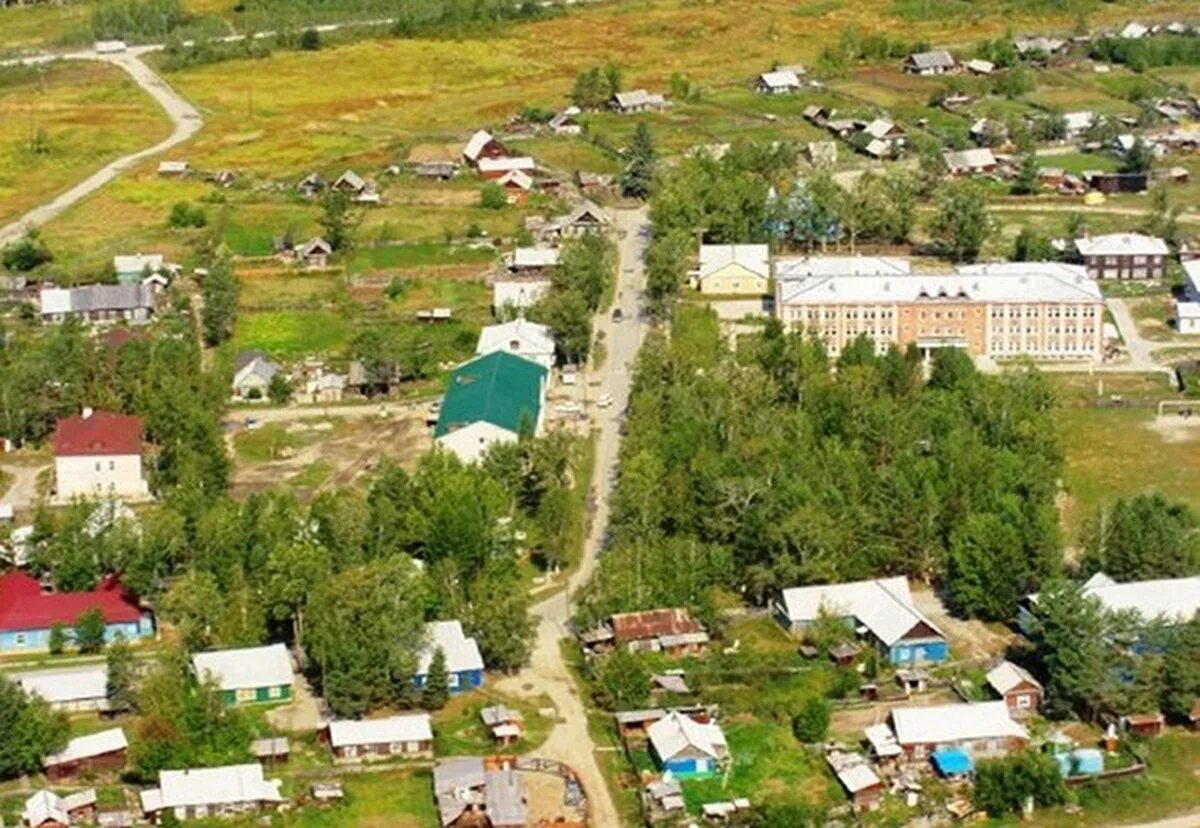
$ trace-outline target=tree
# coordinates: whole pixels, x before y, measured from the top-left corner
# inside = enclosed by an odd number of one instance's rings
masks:
[[[67,642],[67,626],[61,622],[55,622],[51,628],[49,637],[48,648],[51,655],[59,655],[63,653]]]
[[[500,210],[507,206],[508,202],[508,197],[504,188],[495,182],[488,182],[480,189],[479,207],[490,210]]]
[[[41,239],[40,234],[36,229],[29,229],[21,239],[5,247],[0,258],[5,268],[11,271],[28,272],[43,264],[53,261],[53,255]]]
[[[578,291],[571,290],[564,292],[550,291],[530,312],[529,317],[548,326],[555,341],[557,351],[562,362],[568,364],[582,364],[590,354],[592,330],[591,314],[584,296]]]
[[[973,799],[976,808],[997,819],[1008,813],[1020,813],[1028,800],[1041,807],[1055,806],[1066,802],[1066,788],[1056,762],[1050,755],[1032,751],[1025,751],[1007,757],[980,761],[976,769]]]
[[[1160,492],[1119,499],[1110,507],[1103,507],[1085,523],[1083,535],[1084,555],[1080,565],[1088,573],[1102,571],[1119,582],[1188,576],[1200,572],[1200,521],[1185,502],[1169,502]]]
[[[351,213],[351,204],[348,194],[339,190],[330,189],[321,197],[322,215],[319,221],[323,229],[323,237],[335,251],[348,250],[353,244],[353,235],[356,222]]]
[[[620,186],[623,194],[628,197],[640,199],[648,198],[652,189],[657,161],[657,153],[649,127],[644,121],[639,121],[635,129],[631,143],[625,153],[626,162],[620,176]]]
[[[1052,261],[1057,258],[1056,252],[1047,238],[1031,228],[1023,227],[1019,232],[1014,242],[1014,248],[1012,259],[1019,262],[1031,262]]]
[[[299,42],[299,49],[307,51],[318,51],[321,47],[321,40],[319,31],[314,28],[306,28],[302,33]]]
[[[445,654],[441,647],[437,647],[432,656],[421,691],[421,707],[429,711],[439,710],[446,705],[449,695],[449,679]]]
[[[1121,161],[1120,172],[1130,174],[1146,173],[1152,168],[1155,159],[1153,147],[1138,136],[1132,145],[1124,154]]]
[[[103,613],[100,609],[94,608],[84,612],[76,619],[73,632],[74,642],[80,653],[97,653],[105,646],[106,622]]]
[[[213,347],[227,341],[232,334],[237,310],[239,287],[232,263],[226,255],[218,255],[210,264],[202,283],[203,313],[202,317],[204,341],[207,346]]]
[[[279,406],[286,404],[290,399],[292,391],[291,385],[285,376],[281,372],[276,372],[272,377],[268,386],[267,395],[272,404]]]
[[[978,185],[969,181],[946,184],[938,195],[935,214],[929,226],[930,233],[946,255],[955,261],[971,261],[977,257],[983,244],[996,228],[988,210],[986,195]]]
[[[178,202],[173,205],[168,217],[168,226],[175,229],[196,228],[204,228],[207,223],[207,216],[203,208],[194,206],[187,202]]]
[[[108,648],[106,655],[107,676],[106,683],[106,694],[111,711],[124,711],[133,709],[136,703],[136,668],[132,651],[123,637],[119,636]]]
[[[1163,655],[1162,672],[1162,698],[1161,709],[1168,715],[1181,722],[1188,718],[1200,696],[1200,615],[1194,615],[1188,622],[1174,628]]]
[[[1011,187],[1011,192],[1016,195],[1026,195],[1036,193],[1039,188],[1039,178],[1040,166],[1036,155],[1030,151],[1022,156],[1019,171]]]
[[[604,709],[618,711],[638,708],[643,706],[649,701],[651,686],[650,674],[637,656],[623,648],[618,648],[598,662],[595,668],[594,692],[597,703]]]
[[[187,651],[193,652],[205,649],[216,643],[216,631],[224,605],[224,599],[219,584],[208,571],[192,570],[174,581],[161,602],[161,612],[178,630],[182,644]]]
[[[47,702],[36,696],[29,696],[15,681],[0,673],[0,779],[40,771],[44,756],[62,750],[66,745],[69,728],[67,720],[63,714],[52,711]]]
[[[825,699],[815,696],[809,698],[793,718],[792,723],[793,733],[800,742],[807,744],[822,742],[827,736],[831,715],[831,707]]]
[[[271,551],[267,561],[263,599],[272,618],[278,621],[290,623],[293,643],[303,648],[307,599],[332,573],[331,555],[323,544],[293,542],[277,547]]]
[[[1090,720],[1094,720],[1100,707],[1100,701],[1109,672],[1105,638],[1106,625],[1101,608],[1096,600],[1084,595],[1079,585],[1064,580],[1043,585],[1039,595],[1035,616],[1030,633],[1041,674],[1048,677],[1046,684],[1047,709],[1060,715],[1071,710],[1077,711]]]

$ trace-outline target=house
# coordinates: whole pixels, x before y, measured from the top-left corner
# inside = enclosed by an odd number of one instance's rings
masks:
[[[1146,714],[1130,714],[1121,717],[1121,727],[1131,733],[1144,737],[1151,737],[1160,735],[1165,725],[1165,718],[1161,712]]]
[[[863,334],[872,339],[881,353],[894,344],[902,351],[912,343],[926,356],[938,347],[960,347],[972,355],[1008,359],[1023,355],[1038,359],[1071,360],[1097,360],[1102,358],[1104,301],[1099,286],[1082,267],[1043,262],[961,267],[955,274],[924,273],[789,278],[782,262],[776,262],[774,312],[786,328],[813,330],[833,355]]]
[[[647,727],[647,733],[652,753],[657,763],[664,772],[670,772],[675,778],[692,778],[716,774],[729,758],[728,747],[723,731],[718,723],[712,719],[699,720],[674,709]]]
[[[1134,40],[1143,38],[1150,33],[1150,28],[1136,21],[1131,21],[1121,30],[1118,36],[1123,39]]]
[[[468,463],[478,461],[492,445],[501,442],[515,442],[524,428],[535,435],[541,430],[549,369],[534,361],[502,350],[479,356],[452,371],[434,432],[436,443]]]
[[[1065,50],[1068,44],[1066,40],[1042,36],[1035,37],[1021,37],[1014,39],[1013,44],[1018,54],[1023,57],[1037,55],[1051,56]]]
[[[497,745],[504,746],[512,745],[521,739],[523,734],[523,728],[522,717],[520,713],[502,704],[482,708],[480,714],[482,722],[492,735]]]
[[[1161,159],[1168,151],[1166,146],[1151,138],[1145,138],[1129,133],[1123,133],[1114,137],[1112,145],[1113,152],[1119,156],[1124,156],[1131,152],[1141,142],[1150,152],[1153,157]]]
[[[240,351],[234,358],[234,373],[232,383],[233,399],[240,401],[259,401],[267,399],[271,382],[279,372],[279,366],[272,362],[263,351],[258,350]]]
[[[71,739],[63,750],[43,758],[43,766],[49,779],[58,780],[86,773],[118,772],[126,763],[128,744],[123,730],[118,727]]]
[[[511,353],[532,361],[548,370],[554,367],[556,346],[550,327],[521,319],[517,319],[506,323],[484,326],[481,331],[475,354],[485,355],[497,352]]]
[[[1160,279],[1164,277],[1169,250],[1164,239],[1134,233],[1115,233],[1098,236],[1075,239],[1075,246],[1090,276],[1099,279]]]
[[[521,169],[513,169],[505,173],[497,180],[497,184],[516,196],[510,196],[510,201],[514,198],[521,199],[534,187],[534,179]]]
[[[536,163],[534,159],[528,156],[512,157],[505,156],[496,158],[481,158],[476,166],[479,173],[485,180],[493,180],[498,182],[510,173],[515,172],[532,173],[536,168]]]
[[[265,646],[204,652],[195,654],[191,660],[197,677],[202,679],[211,678],[221,692],[226,703],[231,705],[288,700],[292,698],[294,681],[291,658],[284,644],[277,643]]]
[[[954,72],[958,68],[958,64],[950,53],[944,50],[930,51],[910,54],[904,63],[904,71],[915,74],[924,75],[937,75]]]
[[[812,104],[805,107],[802,114],[805,119],[816,125],[821,126],[827,122],[832,115],[832,111],[828,108],[816,104]]]
[[[465,635],[460,620],[430,622],[426,626],[427,644],[419,656],[417,673],[414,677],[414,685],[419,689],[424,687],[435,652],[439,649],[443,652],[449,680],[448,685],[451,694],[480,688],[484,682],[484,663],[475,638]]]
[[[89,323],[106,324],[116,322],[124,322],[130,324],[145,324],[153,314],[158,287],[153,284],[95,284],[71,288],[48,287],[40,290],[39,298],[42,323],[59,324],[70,317]]]
[[[993,667],[987,674],[986,679],[988,684],[1008,705],[1010,716],[1016,719],[1026,718],[1034,714],[1040,706],[1045,692],[1040,683],[1022,667],[1006,660]]]
[[[121,584],[115,576],[106,576],[92,591],[62,592],[46,592],[37,580],[21,572],[10,572],[0,576],[0,652],[48,649],[52,627],[60,624],[67,627],[68,642],[73,633],[71,629],[81,614],[97,609],[105,619],[105,640],[111,642],[121,635],[127,642],[154,636],[154,626],[151,614],[140,607],[137,601]],[[47,681],[84,682],[83,676],[44,676],[40,672],[26,676],[41,676]]]
[[[356,196],[368,190],[368,182],[351,169],[344,172],[335,180],[331,186],[332,190]]]
[[[82,414],[61,419],[57,422],[53,439],[55,462],[55,498],[59,501],[68,501],[74,498],[104,496],[142,500],[149,497],[149,488],[142,472],[142,449],[143,427],[139,417],[85,408]]]
[[[655,93],[648,93],[644,88],[625,92],[619,92],[614,95],[611,101],[611,106],[614,111],[625,114],[664,110],[669,104],[663,95]]]
[[[550,292],[551,282],[549,278],[534,278],[530,279],[498,280],[493,283],[492,312],[499,317],[515,315],[533,306]]]
[[[614,614],[598,629],[586,632],[580,637],[587,648],[594,650],[602,650],[613,646],[623,647],[632,652],[660,652],[670,655],[694,654],[701,653],[707,648],[709,637],[702,624],[684,608],[664,608],[643,611]]]
[[[778,619],[792,634],[801,634],[824,613],[842,619],[852,628],[859,625],[865,627],[892,664],[913,664],[945,661],[948,657],[947,641],[943,633],[914,606],[906,577],[897,577],[839,584],[817,585],[785,589],[775,607]]]
[[[834,166],[837,162],[837,144],[833,141],[817,141],[808,143],[806,149],[807,155],[810,162],[813,166]]]
[[[297,188],[303,197],[311,198],[316,196],[323,192],[328,186],[327,182],[318,172],[312,172],[298,183]]]
[[[1075,111],[1062,114],[1065,127],[1065,137],[1069,140],[1076,139],[1082,136],[1087,130],[1091,128],[1096,121],[1096,115],[1090,111]]]
[[[979,118],[973,122],[969,128],[968,133],[974,142],[981,146],[987,146],[1008,141],[1007,128],[1004,123],[993,119]]]
[[[731,244],[723,245],[701,244],[699,252],[699,269],[696,276],[697,286],[702,294],[759,296],[770,292],[771,283],[770,254],[767,244]]]
[[[113,257],[113,269],[120,284],[140,284],[145,277],[155,274],[162,274],[168,271],[164,256],[160,254],[139,254],[130,255],[118,255]]]
[[[1200,259],[1190,259],[1182,262],[1184,274],[1184,289],[1176,304],[1176,313],[1177,331],[1182,334],[1200,334]]]
[[[504,157],[509,153],[504,145],[497,140],[491,133],[485,130],[479,130],[469,138],[462,151],[463,160],[470,166],[477,167],[481,159],[492,159]]]
[[[1103,172],[1104,171],[1084,171],[1082,175],[1088,186],[1100,194],[1137,193],[1146,191],[1149,184],[1149,176],[1145,172],[1131,173]],[[1085,201],[1085,203],[1103,203],[1103,194],[1098,202]]]
[[[190,171],[190,162],[178,160],[174,161],[169,160],[160,162],[157,169],[159,175],[174,177],[184,177],[188,175]]]
[[[107,687],[107,670],[103,662],[64,668],[57,668],[15,673],[9,677],[28,693],[38,695],[48,703],[51,709],[68,713],[97,711],[104,712],[110,709]]]
[[[870,726],[864,729],[864,735],[872,757],[876,763],[883,765],[894,763],[904,752],[897,741],[894,733],[888,725],[883,723]]]
[[[159,787],[142,791],[140,795],[143,816],[159,824],[164,813],[170,813],[178,820],[231,816],[274,810],[284,803],[280,780],[265,780],[261,764],[244,764],[207,768],[179,770],[160,770],[159,775]]]
[[[426,713],[414,713],[373,720],[333,720],[328,725],[329,743],[336,763],[357,763],[396,758],[433,758],[433,739],[430,716]]]
[[[990,148],[985,147],[956,151],[947,150],[943,154],[944,161],[950,174],[956,176],[994,173],[998,165],[997,159]]]
[[[611,224],[611,218],[607,212],[589,200],[584,200],[578,204],[566,216],[561,216],[546,224],[540,231],[543,236],[554,238],[576,238],[593,233],[602,232]]]
[[[348,375],[318,370],[315,375],[305,382],[303,392],[299,397],[301,402],[312,404],[329,404],[341,402],[348,382]]]
[[[264,737],[252,740],[250,747],[250,752],[259,762],[276,763],[286,763],[290,756],[290,743],[288,737]]]
[[[796,72],[789,70],[776,70],[759,75],[755,88],[757,93],[764,94],[791,94],[801,89],[801,82]]]
[[[1157,619],[1167,624],[1183,624],[1200,610],[1200,576],[1160,579],[1118,583],[1102,572],[1098,572],[1086,581],[1082,590],[1084,595],[1096,599],[1108,613],[1135,612],[1147,621]],[[1018,609],[1018,624],[1022,630],[1029,630],[1036,614],[1039,597],[1036,593],[1025,597]]]
[[[826,753],[826,761],[849,797],[854,811],[874,811],[881,805],[884,792],[884,786],[882,781],[871,767],[866,758],[860,754],[836,750]]]
[[[39,791],[26,800],[22,814],[24,824],[30,828],[68,828],[73,825],[91,821],[95,813],[97,797],[95,789],[86,789],[63,797],[48,790]]]
[[[309,269],[326,268],[333,253],[332,245],[320,237],[315,237],[294,250],[294,257],[297,262]]]
[[[552,117],[548,123],[549,128],[553,134],[561,136],[576,136],[582,134],[582,124],[577,120],[581,112],[579,107],[572,105]]]
[[[420,161],[413,163],[412,168],[413,175],[419,178],[432,179],[443,181],[448,181],[454,178],[458,173],[459,165],[453,161]]]
[[[993,62],[981,59],[973,59],[967,61],[964,65],[969,72],[974,75],[985,76],[992,75],[995,71],[995,65]]]
[[[540,274],[557,266],[562,252],[559,248],[547,247],[517,247],[507,258],[506,267],[509,272],[515,275],[521,275],[531,273]]]
[[[435,765],[433,774],[435,799],[442,828],[525,828],[528,817],[528,803],[520,775],[506,762],[496,766],[479,757],[463,757],[443,761]]]
[[[1003,755],[1011,751],[1022,749],[1028,743],[1028,732],[1010,717],[1007,705],[1004,701],[897,708],[891,711],[889,722],[896,740],[904,755],[911,759],[924,759],[941,749],[960,749],[972,757],[985,757]]]

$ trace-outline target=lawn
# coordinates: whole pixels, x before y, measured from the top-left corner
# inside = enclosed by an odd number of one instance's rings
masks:
[[[439,824],[433,796],[431,771],[412,769],[342,776],[346,799],[343,804],[328,809],[306,808],[273,818],[269,824],[283,828],[436,828]],[[231,825],[227,820],[221,820],[218,825]],[[244,825],[258,824],[256,820],[249,820]]]
[[[0,225],[79,181],[114,158],[165,137],[170,131],[167,119],[148,96],[120,70],[100,63],[69,63],[31,69],[0,69]]]
[[[1118,498],[1159,490],[1170,498],[1183,500],[1200,511],[1200,428],[1192,428],[1181,442],[1172,442],[1150,427],[1156,414],[1151,408],[1063,408],[1057,416],[1066,454],[1064,485],[1071,502],[1066,521],[1069,528],[1075,528],[1098,508]],[[1121,393],[1111,386],[1104,393]]]
[[[309,355],[341,353],[348,344],[352,331],[349,319],[335,310],[315,309],[311,310],[289,310],[238,314],[233,340],[234,350],[261,349],[280,359],[296,359]]]
[[[502,751],[506,753],[525,753],[535,750],[544,742],[553,726],[553,721],[539,714],[538,709],[553,705],[547,696],[530,701],[517,699],[489,689],[452,698],[443,709],[434,715],[435,751],[436,756],[493,754]],[[515,745],[501,749],[496,746],[491,734],[481,721],[480,712],[484,707],[501,703],[521,713],[525,735]]]

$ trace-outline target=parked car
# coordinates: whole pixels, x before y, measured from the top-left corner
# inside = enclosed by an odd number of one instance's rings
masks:
[[[614,403],[611,394],[602,394],[597,401],[597,407],[604,409],[609,407]]]
[[[623,311],[619,308],[615,308],[612,312],[611,318],[613,322],[618,322],[622,321],[623,317]]]

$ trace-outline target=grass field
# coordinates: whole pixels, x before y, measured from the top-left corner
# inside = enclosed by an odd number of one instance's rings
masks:
[[[111,159],[144,146],[169,134],[169,122],[153,102],[120,70],[103,64],[75,63],[46,66],[39,70],[0,69],[0,225],[79,181]]]

